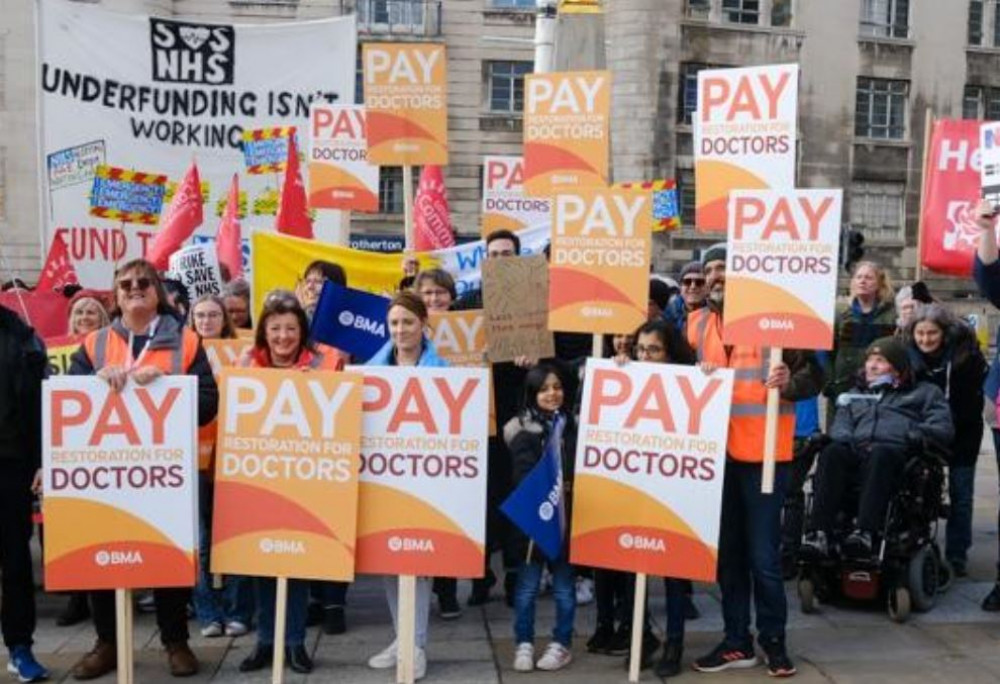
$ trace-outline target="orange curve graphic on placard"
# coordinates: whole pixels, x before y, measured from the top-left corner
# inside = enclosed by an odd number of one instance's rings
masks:
[[[600,172],[596,169],[586,160],[561,146],[537,142],[524,143],[524,176],[526,180],[538,176],[554,171],[577,170],[600,176]]]
[[[309,164],[310,182],[309,206],[319,208],[349,208],[370,211],[377,211],[378,201],[377,195],[367,188],[361,179],[345,169],[324,164]]]
[[[549,304],[551,311],[585,302],[605,302],[621,304],[636,309],[640,309],[627,295],[614,285],[590,273],[567,267],[549,267],[550,277]],[[641,307],[644,313],[646,307]]]
[[[516,232],[526,227],[523,222],[513,217],[507,215],[495,213],[484,213],[482,216],[482,233],[485,238],[491,232],[502,229]]]
[[[368,135],[369,148],[377,146],[386,142],[403,138],[408,139],[418,138],[438,142],[435,135],[410,119],[386,112],[368,110],[366,128]]]
[[[354,577],[354,563],[355,549],[327,535],[319,535],[299,530],[275,529],[232,537],[221,543],[214,540],[211,552],[211,572],[218,574],[233,574],[259,576],[287,576],[308,579],[339,581],[351,581]]]
[[[196,566],[193,554],[186,554],[175,546],[146,541],[115,541],[86,546],[46,563],[45,570],[46,590],[53,591],[95,589],[176,587],[192,586],[196,578]]]
[[[375,574],[406,574],[442,577],[477,578],[484,575],[484,548],[464,535],[428,528],[408,527],[387,530],[358,537],[357,572]]]
[[[72,497],[46,497],[42,506],[47,525],[44,551],[47,564],[80,549],[125,540],[131,543],[148,543],[176,548],[175,544],[159,530],[147,521],[129,512],[104,503]]]
[[[727,343],[747,343],[752,340],[758,344],[788,346],[813,349],[829,349],[832,343],[832,325],[823,319],[812,307],[790,291],[770,283],[753,278],[730,276],[727,281],[727,303],[724,333]],[[739,311],[741,315],[733,316],[733,311]]]
[[[268,489],[245,483],[230,481],[215,481],[215,506],[213,526],[213,537],[216,544],[238,536],[276,529],[299,530],[339,540],[337,534],[319,518],[298,503]]]
[[[742,167],[723,161],[718,160],[702,159],[697,162],[695,168],[699,207],[713,203],[718,200],[727,201],[729,192],[734,189],[749,190],[766,189],[770,187],[764,179]]]
[[[420,498],[390,486],[372,482],[360,482],[359,487],[359,510],[357,530],[357,537],[399,528],[401,512],[405,512],[405,523],[406,527],[440,530],[450,533],[464,535],[463,530],[451,518]]]

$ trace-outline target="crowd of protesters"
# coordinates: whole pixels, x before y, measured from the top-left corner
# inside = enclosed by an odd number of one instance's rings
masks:
[[[707,374],[724,367],[735,370],[717,564],[725,634],[716,648],[690,662],[696,671],[711,672],[764,664],[772,677],[796,674],[786,645],[787,607],[784,581],[798,551],[828,554],[830,526],[851,483],[862,488],[856,527],[844,543],[848,554],[871,554],[900,468],[901,450],[914,432],[947,443],[949,515],[944,554],[956,576],[967,573],[975,466],[986,423],[1000,454],[1000,434],[995,415],[1000,379],[1000,358],[988,364],[972,329],[918,283],[894,291],[884,267],[867,260],[854,265],[848,294],[836,317],[834,347],[829,354],[784,349],[779,364],[768,366],[768,349],[726,345],[722,336],[726,267],[725,243],[706,248],[672,278],[654,274],[649,283],[648,320],[632,333],[607,337],[603,354],[619,362],[697,365]],[[489,440],[485,576],[472,582],[466,605],[479,606],[494,598],[495,568],[503,567],[502,591],[514,614],[515,671],[557,670],[571,663],[576,606],[596,600],[597,623],[585,646],[590,653],[620,657],[630,652],[635,577],[629,573],[571,566],[566,547],[557,559],[547,559],[499,513],[499,505],[539,461],[553,432],[559,432],[566,505],[570,506],[582,369],[590,350],[590,336],[557,334],[555,359],[520,358],[491,366],[498,434]],[[219,394],[201,340],[236,337],[243,330],[250,343],[240,365],[298,372],[311,369],[339,371],[351,360],[349,354],[311,340],[308,331],[325,283],[349,284],[343,267],[323,261],[311,262],[292,289],[267,293],[261,311],[252,311],[247,283],[229,280],[221,294],[190,300],[182,284],[160,275],[147,261],[135,260],[118,267],[111,294],[82,290],[72,293],[66,332],[80,340],[69,373],[101,377],[115,390],[177,372],[198,377],[199,446],[211,455]],[[14,312],[0,307],[0,561],[3,567],[2,628],[12,670],[25,682],[48,676],[31,652],[35,615],[30,549],[32,494],[40,494],[40,390],[48,363],[42,342]],[[240,636],[256,629],[256,646],[238,668],[245,673],[271,665],[275,639],[275,580],[226,576],[220,583],[208,573],[212,508],[212,473],[201,473],[199,504],[201,573],[194,589],[156,589],[145,602],[154,610],[171,675],[182,677],[198,672],[199,660],[189,647],[188,616],[192,609],[203,637]],[[368,361],[368,365],[445,366],[427,334],[429,312],[483,308],[480,291],[459,299],[451,274],[439,269],[421,271],[416,259],[405,257],[400,289],[390,300],[386,324],[390,341]],[[296,580],[289,581],[285,623],[286,665],[306,674],[315,666],[304,644],[308,625],[319,624],[330,635],[347,631],[347,584]],[[680,674],[686,621],[698,618],[690,582],[665,577],[666,629],[663,645],[646,617],[640,662],[663,678]],[[78,681],[99,677],[116,669],[114,598],[110,592],[72,593],[56,623],[67,626],[92,618],[98,640],[70,672]],[[417,581],[415,677],[427,673],[426,645],[434,596],[441,619],[461,618],[455,578],[422,578]],[[773,388],[780,393],[774,494],[761,493],[767,394]],[[1000,308],[1000,261],[995,240],[983,239],[975,259],[975,278],[984,296]],[[557,612],[551,640],[538,656],[535,650],[535,604],[544,584],[550,585]],[[486,239],[486,259],[517,258],[522,250],[517,234],[498,230]],[[398,649],[395,639],[367,662],[374,669],[395,667]],[[829,443],[823,450],[807,448],[821,431],[819,396],[826,396]],[[802,489],[812,471],[815,506],[806,525]],[[997,584],[982,603],[983,610],[1000,611],[1000,556]],[[387,602],[395,625],[398,585],[386,577]],[[985,235],[992,235],[993,220],[984,206],[979,221]],[[841,400],[856,395],[875,399],[861,403]]]

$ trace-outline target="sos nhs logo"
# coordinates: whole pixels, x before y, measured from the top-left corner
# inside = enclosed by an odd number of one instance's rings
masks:
[[[152,80],[160,82],[183,83],[210,85],[232,85],[234,80],[235,30],[232,26],[212,24],[198,24],[160,19],[150,17],[150,33],[152,53]]]

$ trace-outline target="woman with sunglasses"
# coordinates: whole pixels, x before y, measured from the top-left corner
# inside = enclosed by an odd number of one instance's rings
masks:
[[[278,369],[293,372],[305,372],[313,370],[340,371],[344,367],[345,357],[333,348],[319,349],[308,340],[309,323],[308,315],[293,292],[277,290],[268,295],[257,323],[254,344],[241,360],[243,367]],[[285,644],[285,661],[294,672],[305,674],[313,670],[314,664],[304,645],[308,617],[309,581],[302,579],[289,579],[286,609]],[[273,659],[276,598],[276,581],[271,578],[258,577],[254,579],[256,589],[258,628],[258,640],[254,650],[239,666],[240,672],[257,671],[271,664]]]
[[[74,375],[95,375],[106,381],[113,391],[120,392],[130,380],[139,385],[146,385],[165,375],[195,375],[198,380],[198,421],[200,425],[208,424],[216,417],[218,393],[210,365],[197,335],[185,327],[175,316],[156,270],[149,262],[138,258],[125,264],[115,273],[114,284],[115,304],[111,312],[112,324],[89,334],[80,349],[73,355],[69,374]],[[170,673],[177,677],[194,675],[200,665],[188,645],[187,608],[191,595],[189,588],[154,589],[157,624],[167,653]],[[91,592],[92,613],[98,638],[94,648],[74,665],[72,673],[74,679],[85,680],[99,677],[116,669],[115,599],[112,591]]]

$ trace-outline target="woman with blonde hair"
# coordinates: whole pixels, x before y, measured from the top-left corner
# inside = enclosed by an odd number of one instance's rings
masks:
[[[97,293],[91,290],[81,290],[70,299],[68,322],[68,335],[84,335],[104,327],[111,322],[105,305]]]

